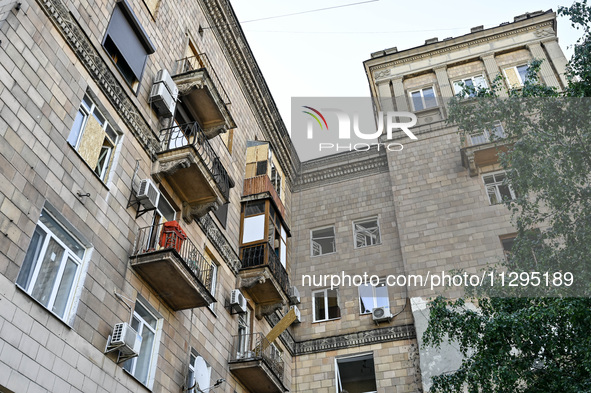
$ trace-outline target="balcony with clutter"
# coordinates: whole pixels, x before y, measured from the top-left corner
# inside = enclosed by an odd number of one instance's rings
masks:
[[[198,122],[191,122],[162,129],[159,136],[160,150],[156,155],[157,159],[153,164],[152,175],[159,182],[166,180],[176,194],[183,202],[182,210],[185,221],[189,223],[216,209],[229,202],[229,189],[234,187],[234,183],[227,172]]]
[[[282,393],[288,391],[283,382],[284,376],[284,362],[282,354],[275,346],[270,343],[262,333],[253,333],[249,334],[241,334],[233,337],[233,346],[229,363],[229,368],[234,377],[250,391],[260,393]]]
[[[491,128],[468,134],[463,134],[462,146],[461,150],[462,165],[469,170],[470,177],[478,175],[480,167],[481,168],[499,163],[498,153],[507,151],[509,144],[505,132],[501,123],[495,123]]]
[[[139,229],[130,259],[132,268],[154,289],[155,293],[175,311],[206,306],[216,301],[211,293],[214,267],[201,253],[176,221],[169,221],[162,224]]]

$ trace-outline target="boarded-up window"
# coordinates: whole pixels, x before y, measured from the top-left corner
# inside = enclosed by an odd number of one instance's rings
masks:
[[[160,3],[160,0],[144,0],[144,2],[150,12],[153,17],[155,17],[157,11]]]
[[[528,65],[522,65],[520,66],[516,66],[504,69],[504,73],[508,84],[510,88],[518,88],[523,86],[526,82],[528,69]]]

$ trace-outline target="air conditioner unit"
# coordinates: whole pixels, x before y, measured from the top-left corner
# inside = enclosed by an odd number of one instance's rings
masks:
[[[294,309],[296,315],[296,319],[295,319],[294,323],[300,323],[301,321],[301,313],[297,306],[292,306],[289,308]]]
[[[378,307],[372,309],[372,316],[373,320],[377,323],[377,322],[388,321],[392,319],[392,316],[390,312],[388,307]]]
[[[154,82],[154,84],[160,83],[165,85],[171,96],[175,101],[178,96],[178,88],[169,73],[166,69],[161,69],[156,75]]]
[[[160,193],[157,188],[155,184],[149,179],[141,179],[139,190],[136,197],[139,202],[141,203],[144,208],[149,209],[155,208],[157,205]]]
[[[243,295],[239,289],[234,289],[231,293],[230,305],[236,312],[241,313],[245,313],[247,310],[247,304],[246,299]]]
[[[154,83],[151,89],[149,98],[149,102],[156,111],[159,116],[164,117],[172,117],[174,113],[176,104],[176,98],[173,98],[170,92],[167,88],[164,83]]]
[[[294,286],[289,288],[289,300],[291,304],[299,304],[301,300],[299,290],[297,289],[298,288]]]
[[[124,357],[128,359],[139,355],[142,339],[142,338],[127,322],[122,322],[115,325],[109,342],[108,349],[117,349],[120,353],[120,357]]]

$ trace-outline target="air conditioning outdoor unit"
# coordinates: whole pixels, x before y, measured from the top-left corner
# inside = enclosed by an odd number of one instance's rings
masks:
[[[289,308],[294,309],[296,315],[296,319],[295,319],[294,323],[300,323],[301,321],[301,313],[297,306],[292,306]]]
[[[231,291],[230,305],[236,312],[241,313],[245,313],[247,310],[247,304],[246,299],[238,288]]]
[[[149,102],[156,111],[159,116],[166,117],[172,117],[174,113],[176,104],[176,98],[173,98],[170,92],[166,87],[163,82],[153,84],[151,89],[149,98]]]
[[[154,84],[161,83],[165,85],[174,101],[178,96],[178,89],[175,83],[169,73],[166,69],[161,69],[157,74],[154,81]]]
[[[116,323],[107,345],[106,352],[117,350],[119,351],[119,358],[126,360],[138,356],[141,347],[142,337],[126,322]]]
[[[300,299],[300,294],[298,289],[294,286],[293,286],[289,288],[289,300],[291,304],[299,304],[301,300]]]
[[[380,322],[384,321],[388,321],[392,319],[392,316],[390,312],[388,307],[378,307],[372,309],[372,315],[373,321],[377,323]]]
[[[144,208],[149,209],[155,208],[157,205],[160,193],[157,188],[155,184],[149,179],[141,179],[139,190],[137,194],[137,200],[141,203]]]

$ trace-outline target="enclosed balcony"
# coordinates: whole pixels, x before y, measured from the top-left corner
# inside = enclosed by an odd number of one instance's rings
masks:
[[[206,54],[199,54],[194,56],[182,58],[176,62],[176,73],[172,78],[179,90],[179,98],[199,121],[203,128],[207,138],[211,139],[219,134],[236,127],[228,108],[230,102],[225,90],[210,63]]]
[[[509,144],[505,138],[505,134],[501,124],[497,123],[489,130],[484,130],[464,136],[463,143],[461,150],[462,162],[463,166],[469,170],[470,177],[478,175],[480,169],[495,164],[499,162],[498,153],[502,151],[507,151]]]
[[[270,197],[274,204],[277,211],[285,221],[285,207],[278,194],[269,177],[265,174],[245,179],[244,182],[243,193],[243,197],[247,197],[262,194],[266,197]]]
[[[192,308],[206,306],[216,301],[210,292],[213,278],[213,265],[199,251],[176,222],[172,221],[156,226],[145,227],[140,229],[136,238],[131,258],[131,266],[153,289],[157,295],[175,311]]]
[[[183,218],[189,222],[196,219],[228,202],[229,190],[234,184],[198,123],[194,122],[162,129],[160,133],[160,150],[157,154],[157,159],[153,166],[152,175],[159,181],[166,180],[183,202]]]
[[[281,352],[279,352],[275,346],[271,345],[261,333],[254,333],[252,334],[243,334],[233,337],[233,347],[229,364],[230,371],[238,381],[240,381],[250,392],[265,393],[281,393],[289,391],[285,387],[283,382],[284,368],[284,363]]]

